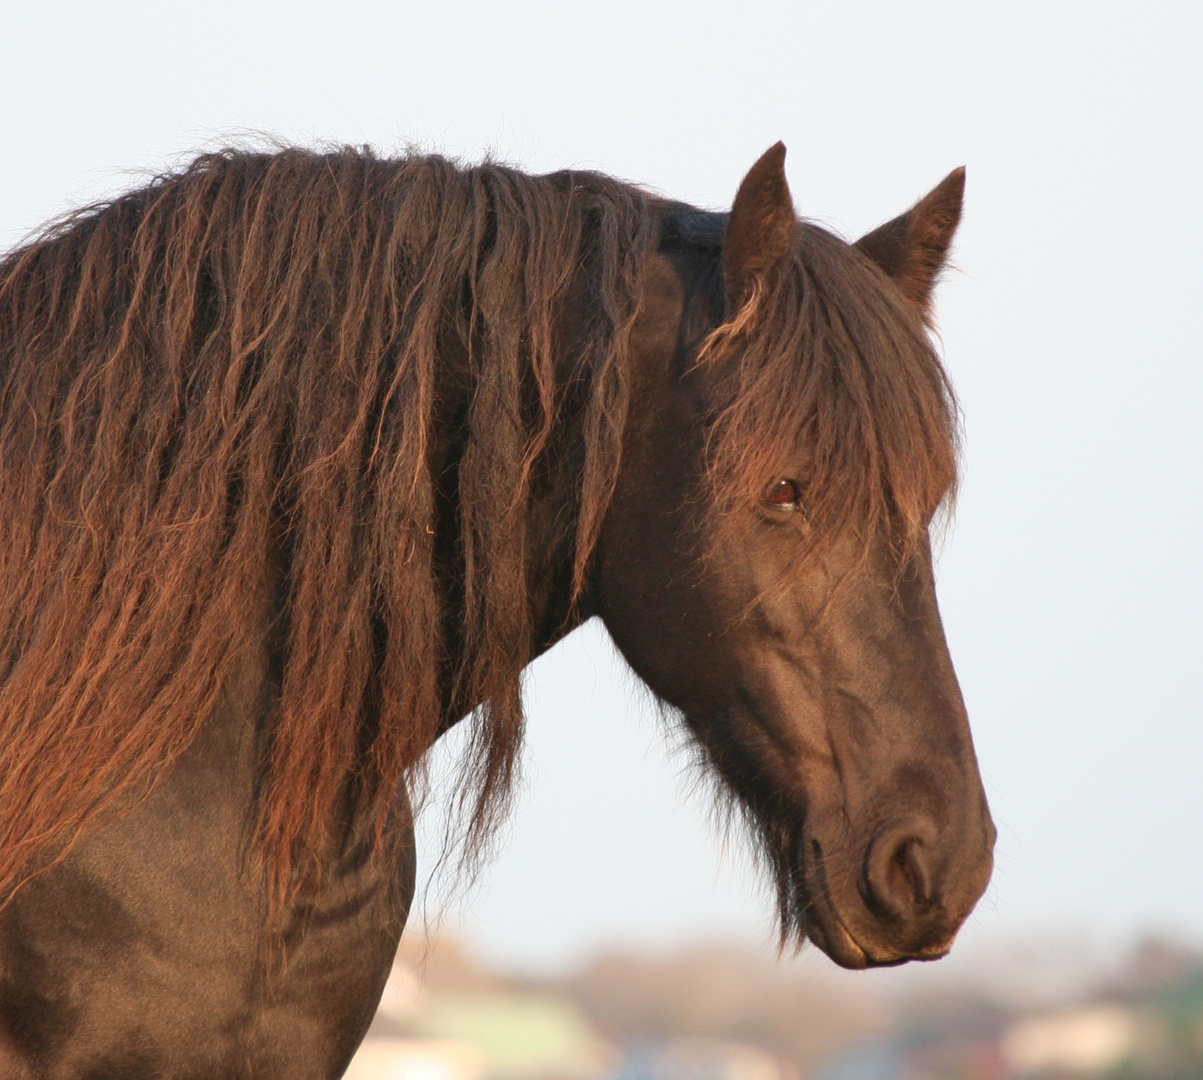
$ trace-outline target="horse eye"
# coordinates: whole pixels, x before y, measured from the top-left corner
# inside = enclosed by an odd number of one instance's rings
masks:
[[[764,495],[766,501],[775,506],[785,508],[796,508],[801,498],[801,494],[797,485],[794,481],[782,478],[770,484]]]

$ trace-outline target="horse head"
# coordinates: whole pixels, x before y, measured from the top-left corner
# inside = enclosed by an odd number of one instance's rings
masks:
[[[931,292],[959,218],[964,173],[957,171],[911,210],[851,246],[794,215],[780,144],[766,153],[744,179],[729,216],[668,209],[660,248],[648,267],[643,308],[634,332],[633,383],[620,472],[598,543],[592,586],[595,607],[634,672],[683,717],[707,764],[752,828],[776,880],[783,940],[809,938],[844,967],[874,966],[942,956],[989,881],[994,837],[962,699],[940,622],[928,529],[955,482],[955,408],[925,328]]]

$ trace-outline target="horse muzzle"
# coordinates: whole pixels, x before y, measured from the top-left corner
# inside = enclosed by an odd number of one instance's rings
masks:
[[[933,960],[947,954],[963,922],[985,890],[992,872],[995,830],[987,812],[982,820],[968,829],[940,830],[928,819],[917,817],[880,830],[867,843],[834,845],[807,831],[802,858],[807,900],[800,920],[808,938],[836,963],[851,969],[895,965],[911,960]]]

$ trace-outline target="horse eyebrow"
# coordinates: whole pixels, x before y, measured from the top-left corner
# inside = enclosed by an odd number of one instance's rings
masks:
[[[702,211],[685,204],[670,204],[661,219],[659,250],[665,253],[689,250],[721,248],[729,213]]]

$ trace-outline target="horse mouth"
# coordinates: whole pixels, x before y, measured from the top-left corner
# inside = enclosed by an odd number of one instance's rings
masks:
[[[832,896],[821,843],[816,838],[809,841],[811,875],[815,886],[809,890],[809,900],[803,913],[803,925],[807,937],[832,960],[841,967],[856,970],[868,968],[897,966],[912,960],[925,961],[939,959],[948,953],[952,944],[952,939],[914,952],[868,946],[852,932]]]
[[[842,967],[850,969],[862,969],[871,965],[868,952],[859,944],[842,919],[832,897],[821,843],[815,838],[809,842],[812,875],[815,887],[810,888],[808,900],[803,913],[803,923],[807,937],[831,959]]]

